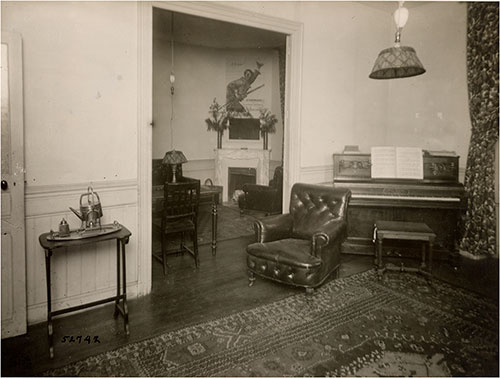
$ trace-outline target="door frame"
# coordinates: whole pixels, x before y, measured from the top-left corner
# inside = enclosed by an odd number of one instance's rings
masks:
[[[138,244],[140,248],[138,272],[138,295],[145,295],[151,291],[152,281],[152,264],[151,260],[152,234],[151,214],[152,208],[152,128],[153,124],[152,97],[152,49],[153,7],[176,12],[278,32],[287,35],[285,102],[283,162],[284,166],[283,185],[283,209],[288,209],[291,189],[292,185],[300,179],[300,141],[302,60],[303,24],[297,22],[247,11],[214,2],[195,2],[182,1],[178,2],[138,2],[138,134]]]
[[[12,310],[11,318],[2,318],[1,338],[5,338],[25,334],[27,330],[27,303],[26,280],[25,195],[24,142],[24,106],[23,83],[23,51],[21,34],[15,32],[2,30],[1,40],[2,44],[6,44],[8,49],[7,57],[8,61],[8,81],[10,125],[11,133],[10,147],[17,146],[11,152],[11,167],[9,185],[9,214],[2,214],[2,226],[6,226],[2,231],[2,238],[8,235],[11,239],[11,245],[14,249],[10,257],[10,267],[12,278],[6,288],[8,298],[2,297],[2,302],[10,299]],[[2,251],[2,270],[4,265],[5,251]]]

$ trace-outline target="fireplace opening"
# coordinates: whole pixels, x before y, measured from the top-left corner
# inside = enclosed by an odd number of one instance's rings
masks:
[[[228,200],[232,199],[235,191],[242,189],[243,185],[247,183],[256,184],[256,168],[228,167]]]

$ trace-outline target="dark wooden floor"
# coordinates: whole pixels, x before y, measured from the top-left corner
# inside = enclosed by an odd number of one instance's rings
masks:
[[[113,305],[107,305],[80,313],[58,318],[54,321],[55,331],[55,358],[51,361],[48,356],[46,323],[29,326],[27,334],[2,341],[2,376],[30,376],[39,374],[47,369],[63,365],[168,331],[207,321],[264,304],[298,293],[299,289],[259,279],[251,289],[247,285],[245,247],[253,239],[248,237],[219,242],[217,256],[212,256],[208,245],[200,247],[201,267],[195,270],[193,259],[189,255],[169,257],[169,274],[163,277],[162,266],[153,259],[153,289],[150,295],[129,301],[130,325],[130,337],[125,337],[122,319],[113,320]],[[442,279],[466,288],[484,293],[494,301],[498,301],[498,259],[475,261],[462,259],[456,267],[444,261],[435,263],[435,275]],[[374,259],[370,256],[346,255],[342,256],[341,278],[372,268]],[[65,335],[99,336],[100,344],[61,344],[61,338]]]

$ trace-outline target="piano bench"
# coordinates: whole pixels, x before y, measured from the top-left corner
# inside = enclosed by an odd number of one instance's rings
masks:
[[[374,240],[376,245],[375,256],[375,263],[379,279],[381,279],[385,270],[398,271],[415,272],[426,276],[429,281],[432,279],[432,270],[433,244],[436,237],[435,233],[424,223],[418,222],[387,221],[376,221],[374,228]],[[387,265],[383,265],[382,261],[383,249],[383,243],[384,239],[416,241],[422,241],[422,260],[419,268],[402,267],[398,267]],[[426,264],[426,248],[428,253],[428,258]]]

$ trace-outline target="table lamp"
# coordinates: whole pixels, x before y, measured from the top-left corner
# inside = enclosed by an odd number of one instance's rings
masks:
[[[163,159],[162,164],[168,166],[172,169],[172,182],[177,182],[177,171],[178,165],[180,165],[187,162],[187,158],[185,156],[181,151],[176,151],[174,148],[173,150],[166,152],[166,153]]]

